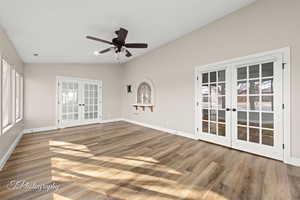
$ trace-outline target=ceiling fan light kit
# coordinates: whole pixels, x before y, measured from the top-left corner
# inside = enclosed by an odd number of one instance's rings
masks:
[[[127,29],[121,28],[119,30],[115,31],[115,34],[118,36],[115,38],[113,38],[111,42],[106,40],[101,39],[96,37],[90,36],[86,36],[86,38],[92,40],[108,44],[113,46],[103,50],[94,52],[95,55],[99,55],[112,51],[114,51],[117,55],[121,53],[126,55],[124,56],[128,57],[128,58],[132,56],[132,53],[127,49],[130,48],[148,48],[148,44],[144,43],[125,43],[128,33]]]

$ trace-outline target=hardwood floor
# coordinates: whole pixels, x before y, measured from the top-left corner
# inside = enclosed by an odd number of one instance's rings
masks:
[[[0,173],[0,199],[35,200],[53,199],[72,200],[78,199],[87,200],[119,200],[123,199],[136,200],[183,199],[187,200],[198,199],[233,200],[276,199],[300,199],[300,168],[289,166],[277,161],[237,151],[219,146],[166,133],[123,122],[110,123],[71,128],[43,133],[28,134],[24,136],[4,168]],[[42,191],[25,189],[34,184],[55,184],[59,186],[58,190]]]

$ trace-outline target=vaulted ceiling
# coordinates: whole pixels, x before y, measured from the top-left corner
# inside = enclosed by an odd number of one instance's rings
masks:
[[[107,44],[99,43],[85,39],[85,35],[92,35],[103,39],[110,40],[115,36],[113,32],[121,26],[129,30],[127,42],[146,42],[150,45],[148,49],[132,49],[133,57],[141,55],[151,50],[180,37],[209,23],[254,2],[256,0],[141,0],[117,1],[93,0],[0,0],[0,24],[5,30],[12,41],[24,62],[33,63],[111,63],[118,62],[115,56],[111,53],[95,56],[93,52],[107,48]],[[122,57],[121,62],[125,62],[128,60]],[[37,57],[32,54],[39,53]]]

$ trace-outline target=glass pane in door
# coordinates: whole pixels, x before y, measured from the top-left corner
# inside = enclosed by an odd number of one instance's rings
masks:
[[[219,70],[217,71],[205,72],[201,74],[201,81],[202,79],[200,90],[201,88],[201,107],[202,117],[201,121],[202,125],[202,133],[207,134],[215,135],[224,137],[226,134],[226,93],[226,70]]]
[[[244,66],[237,68],[236,73],[237,79],[235,84],[236,86],[237,115],[236,132],[237,130],[236,139],[240,141],[246,141],[250,143],[254,143],[263,145],[272,146],[274,145],[274,91],[273,86],[274,62],[269,62],[248,66]]]
[[[84,114],[83,116],[85,120],[93,120],[98,119],[99,115],[99,102],[98,95],[99,97],[98,90],[98,85],[96,84],[85,83],[83,88],[84,90]]]
[[[78,106],[79,108],[78,101],[79,88],[77,82],[62,82],[61,87],[61,119],[64,121],[71,121],[78,120],[79,118],[79,111]]]

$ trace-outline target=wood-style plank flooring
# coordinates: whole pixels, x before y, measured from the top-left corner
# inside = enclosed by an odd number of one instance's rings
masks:
[[[279,199],[285,200],[294,199],[300,199],[300,168],[289,166],[281,162],[230,149],[216,145],[194,140],[123,122],[114,122],[116,123],[101,124],[70,128],[49,132],[24,135],[5,167],[0,173],[0,200],[23,200],[59,200],[97,200],[167,200],[183,199],[187,200],[198,199],[232,200]],[[59,191],[38,191],[26,190],[26,187],[11,187],[14,180],[23,181],[32,184],[59,184]]]

